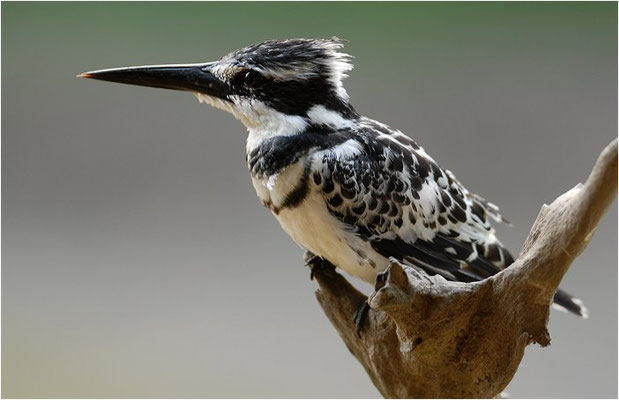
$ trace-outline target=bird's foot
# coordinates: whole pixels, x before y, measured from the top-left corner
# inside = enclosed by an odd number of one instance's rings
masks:
[[[318,275],[324,277],[333,273],[336,267],[328,261],[308,251],[306,251],[304,255],[304,262],[310,269],[310,279],[313,280]],[[367,299],[361,303],[358,309],[353,316],[353,320],[355,324],[357,335],[359,338],[367,320],[367,316],[370,308]]]
[[[364,326],[367,319],[368,314],[370,310],[370,307],[366,299],[360,306],[356,312],[353,319],[354,323],[355,323],[357,336],[360,337]]]
[[[331,272],[335,270],[335,266],[328,261],[308,251],[307,250],[304,256],[305,263],[310,269],[310,279],[314,281],[316,274],[323,274]]]

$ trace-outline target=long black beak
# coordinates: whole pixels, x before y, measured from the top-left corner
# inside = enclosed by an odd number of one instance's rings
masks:
[[[227,100],[230,90],[229,86],[224,82],[213,75],[211,69],[214,63],[208,63],[206,64],[164,65],[146,66],[141,66],[121,68],[106,69],[87,72],[77,75],[77,77],[94,79],[113,82],[152,87],[195,92],[206,94]]]

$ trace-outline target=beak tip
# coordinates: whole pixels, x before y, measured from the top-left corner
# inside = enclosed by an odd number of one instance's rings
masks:
[[[77,78],[93,78],[94,76],[93,74],[88,72],[84,72],[76,75]]]

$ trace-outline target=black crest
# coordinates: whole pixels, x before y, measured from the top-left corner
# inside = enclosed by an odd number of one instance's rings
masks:
[[[248,46],[227,55],[220,60],[223,65],[227,65],[228,80],[236,94],[255,97],[279,111],[287,114],[304,116],[314,105],[321,105],[328,109],[340,112],[346,116],[357,115],[348,102],[348,96],[342,84],[347,72],[351,70],[350,56],[339,51],[343,46],[343,42],[337,38],[329,39],[295,39],[271,40]]]

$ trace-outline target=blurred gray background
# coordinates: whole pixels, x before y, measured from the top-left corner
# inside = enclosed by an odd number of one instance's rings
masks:
[[[271,38],[340,36],[350,41],[346,50],[355,56],[356,67],[346,85],[357,110],[400,129],[419,141],[445,167],[453,170],[467,187],[499,205],[514,227],[497,227],[504,244],[517,253],[541,206],[585,179],[599,152],[617,133],[617,3],[293,3],[2,3],[2,397],[377,397],[377,391],[320,310],[300,250],[256,198],[244,162],[245,128],[229,115],[202,105],[188,94],[75,79],[75,74],[92,69],[128,65],[213,60],[238,47]],[[552,345],[544,350],[531,345],[508,391],[513,397],[617,397],[617,206],[615,202],[592,241],[565,278],[562,286],[585,300],[591,315],[589,321],[553,311],[550,322]]]

